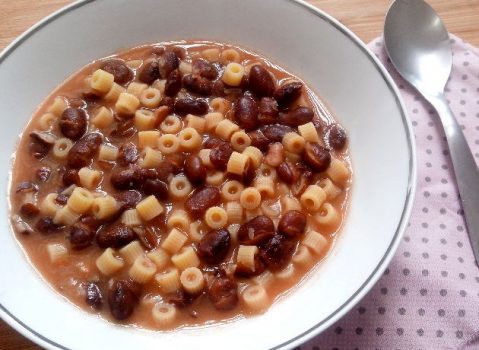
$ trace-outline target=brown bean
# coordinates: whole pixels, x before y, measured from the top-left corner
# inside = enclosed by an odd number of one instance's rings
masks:
[[[200,157],[196,155],[188,155],[185,160],[184,167],[185,174],[191,183],[195,185],[199,185],[205,182],[207,175],[206,168],[203,163]]]
[[[73,108],[66,108],[63,112],[59,120],[59,126],[61,131],[64,136],[70,139],[75,140],[79,139],[85,132],[87,128],[87,119],[85,111],[81,109]]]
[[[61,230],[61,226],[57,225],[54,223],[52,218],[50,217],[43,217],[38,220],[35,225],[35,229],[41,233],[44,234],[50,234],[58,232]]]
[[[37,192],[38,190],[38,186],[32,182],[28,181],[22,181],[22,182],[18,184],[15,191],[16,193],[20,193]]]
[[[182,60],[186,58],[187,54],[187,50],[185,48],[178,46],[173,46],[169,48],[169,51],[173,52],[178,58]]]
[[[130,142],[122,144],[119,148],[119,151],[117,161],[118,164],[122,166],[126,166],[130,164],[132,164],[136,162],[138,158],[138,150],[135,144],[131,142]]]
[[[178,290],[171,294],[167,295],[166,300],[167,298],[168,303],[174,304],[176,307],[180,308],[184,308],[189,305],[191,305],[194,300],[194,296],[188,293],[183,290]]]
[[[166,106],[172,108],[173,108],[175,101],[175,99],[171,97],[167,96],[164,96],[160,101],[160,106]]]
[[[68,154],[67,159],[67,163],[69,167],[76,168],[80,168],[88,165],[94,157],[102,141],[102,136],[98,133],[91,133],[84,136],[73,145]]]
[[[168,51],[163,54],[163,55],[159,57],[158,61],[159,65],[159,69],[161,77],[165,78],[168,77],[171,72],[179,67],[180,62],[178,57],[174,52]]]
[[[114,224],[116,225],[107,226],[100,230],[96,236],[96,240],[99,247],[104,249],[109,247],[116,248],[121,248],[132,241],[136,239],[136,235],[132,229],[128,227],[123,224]]]
[[[241,97],[235,102],[234,107],[234,114],[235,120],[241,128],[247,130],[251,130],[257,127],[258,123],[258,103],[250,96],[245,95]]]
[[[300,106],[293,109],[287,112],[279,113],[279,123],[290,126],[295,127],[305,124],[312,121],[314,115],[313,111],[309,108]]]
[[[241,225],[238,231],[238,241],[243,244],[250,245],[255,245],[260,244],[269,239],[275,234],[275,229],[273,221],[268,217],[264,215],[260,215]]]
[[[66,169],[63,174],[62,177],[62,181],[65,187],[66,186],[67,187],[71,185],[80,185],[80,181],[77,169]]]
[[[345,146],[347,142],[347,137],[346,133],[342,127],[338,124],[332,124],[327,128],[326,133],[326,138],[328,141],[328,145],[335,150],[342,150]]]
[[[263,66],[259,65],[254,65],[250,70],[248,80],[248,84],[249,88],[253,93],[259,97],[269,96],[273,96],[275,89],[275,84],[271,75]]]
[[[138,175],[134,167],[128,167],[130,168],[118,169],[112,170],[110,180],[112,185],[115,189],[122,190],[133,189],[139,187]]]
[[[177,173],[177,169],[175,165],[171,162],[169,160],[165,159],[160,164],[157,168],[157,172],[158,174],[157,178],[162,181],[166,183],[168,183],[171,178],[172,177]]]
[[[270,125],[262,127],[261,130],[266,138],[270,140],[272,142],[282,142],[282,140],[285,134],[291,132],[295,132],[293,131],[295,130],[288,126],[284,125],[276,124],[272,124],[274,125]]]
[[[213,83],[209,80],[198,75],[187,74],[183,78],[183,84],[186,89],[194,93],[204,96],[210,96],[212,92],[213,87]]]
[[[103,61],[99,68],[110,73],[114,76],[114,81],[120,85],[124,85],[130,81],[131,81],[133,77],[133,73],[131,69],[127,66],[123,60],[117,59],[110,59],[106,61]]]
[[[258,121],[260,125],[266,125],[273,124],[277,122],[278,114],[278,105],[274,98],[268,97],[264,97],[260,99],[259,108]]]
[[[198,244],[197,249],[199,257],[208,264],[217,264],[224,260],[229,251],[231,241],[231,237],[229,231],[225,229],[219,229],[217,230],[213,230],[209,232],[203,236]]]
[[[53,135],[46,132],[40,132],[34,131],[29,134],[31,141],[29,146],[30,148],[30,152],[35,158],[40,159],[44,158],[49,152],[56,140],[56,139]]]
[[[59,193],[55,199],[55,202],[63,206],[64,205],[66,205],[69,198],[69,195],[63,194],[65,193]]]
[[[282,143],[276,142],[269,146],[268,152],[264,158],[264,162],[268,165],[273,167],[277,167],[283,162],[285,158],[285,154]]]
[[[265,152],[268,148],[268,147],[271,142],[268,138],[266,138],[262,131],[258,130],[255,130],[248,133],[248,135],[251,140],[251,145],[259,149],[263,152]]]
[[[185,210],[195,219],[199,218],[203,216],[207,209],[220,203],[221,199],[220,190],[216,187],[207,186],[202,188],[195,190],[188,198],[185,203]]]
[[[42,182],[46,182],[48,179],[51,173],[51,169],[48,167],[42,167],[37,169],[36,174],[37,179]]]
[[[224,142],[220,143],[211,149],[210,156],[210,160],[213,165],[218,169],[221,170],[225,170],[229,159],[233,151],[231,144],[226,142]]]
[[[203,144],[203,148],[205,148],[210,149],[215,147],[220,144],[226,142],[222,140],[221,139],[214,136],[208,136],[204,142]]]
[[[216,309],[221,310],[229,310],[233,308],[237,305],[238,301],[238,296],[237,285],[234,279],[230,277],[223,273],[218,273],[213,277],[212,277],[207,286],[207,291],[208,297],[211,302]]]
[[[140,192],[133,190],[129,190],[125,191],[121,191],[115,196],[120,206],[120,210],[122,211],[133,208],[142,200],[142,196]]]
[[[214,96],[222,97],[226,95],[225,88],[226,90],[225,84],[221,81],[223,80],[218,80],[213,83],[212,94]]]
[[[182,84],[182,77],[181,73],[178,69],[174,69],[168,76],[166,81],[165,86],[164,94],[167,96],[174,97],[181,90]]]
[[[132,136],[136,134],[136,129],[134,125],[134,118],[129,118],[131,119],[122,119],[117,121],[117,123],[116,128],[111,131],[110,133],[110,137],[118,140],[131,138]]]
[[[96,233],[94,229],[86,224],[80,223],[76,223],[71,227],[70,231],[69,240],[71,244],[74,249],[83,249],[89,246],[93,242]]]
[[[168,197],[168,188],[167,184],[159,179],[147,179],[142,183],[142,187],[143,192],[147,195],[153,195],[159,199],[162,200],[166,200]]]
[[[23,204],[22,204],[20,208],[20,213],[23,217],[30,218],[31,218],[39,214],[40,211],[38,207],[33,203],[28,202]]]
[[[316,143],[307,142],[304,149],[303,154],[303,158],[305,163],[312,169],[317,172],[321,172],[326,170],[329,166],[331,162],[331,157],[330,153],[327,149],[320,145]]]
[[[301,164],[296,163],[296,168],[299,174],[299,178],[291,185],[291,190],[294,196],[299,197],[312,182],[314,174],[313,173],[309,168],[305,169],[301,169]]]
[[[303,84],[300,82],[290,82],[292,83],[287,83],[281,86],[275,91],[274,96],[280,107],[284,108],[288,106],[295,101],[301,96]]]
[[[296,170],[294,165],[289,162],[290,161],[285,161],[278,166],[276,170],[279,178],[280,179],[284,182],[291,185],[292,184],[296,181],[299,175]]]
[[[192,66],[192,70],[193,74],[197,74],[207,79],[212,80],[216,79],[218,75],[218,72],[213,64],[206,60],[202,59],[196,59],[195,61],[194,59]]]
[[[303,234],[306,226],[307,220],[306,215],[296,210],[292,210],[285,213],[281,218],[278,224],[278,232],[283,235],[290,238],[295,238]]]
[[[103,298],[101,290],[99,286],[96,282],[88,282],[85,287],[85,301],[87,304],[95,309],[99,309],[102,307],[103,303]]]
[[[138,297],[131,282],[126,280],[120,280],[113,283],[109,290],[108,297],[108,301],[111,313],[114,318],[118,320],[123,320],[129,317],[133,312],[135,307],[138,302]]]
[[[158,62],[155,58],[145,62],[138,74],[138,80],[143,83],[150,85],[157,79],[160,78],[160,67]]]
[[[275,271],[280,270],[286,266],[289,262],[291,258],[294,251],[295,246],[294,242],[282,236],[282,235],[277,234],[272,237],[269,240],[259,247],[260,252],[259,254],[270,270]]]
[[[153,46],[151,50],[151,52],[153,55],[160,56],[164,54],[166,50],[164,46]]]
[[[174,105],[174,112],[180,116],[184,116],[188,114],[192,114],[198,116],[202,116],[208,112],[209,106],[207,102],[201,99],[185,98],[181,99],[177,99]]]

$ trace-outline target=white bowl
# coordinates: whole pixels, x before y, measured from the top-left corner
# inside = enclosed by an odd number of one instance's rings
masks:
[[[209,349],[216,348],[241,349],[292,348],[324,330],[354,306],[374,284],[394,254],[409,217],[415,185],[415,152],[410,124],[406,117],[398,91],[386,71],[361,41],[337,21],[304,2],[292,0],[135,0],[88,0],[75,3],[46,18],[15,41],[0,55],[0,111],[3,124],[0,133],[3,150],[0,154],[0,171],[4,174],[0,187],[0,195],[4,208],[0,216],[3,233],[0,238],[0,314],[4,320],[28,338],[49,349],[128,349],[140,347],[144,349]],[[275,304],[263,315],[213,327],[164,333],[148,331],[114,325],[79,309],[54,292],[29,263],[9,228],[7,201],[8,176],[17,137],[37,106],[55,87],[76,70],[93,60],[139,44],[182,39],[207,39],[238,44],[263,54],[305,80],[328,104],[349,133],[351,154],[354,174],[350,209],[346,224],[330,256],[300,287]]]

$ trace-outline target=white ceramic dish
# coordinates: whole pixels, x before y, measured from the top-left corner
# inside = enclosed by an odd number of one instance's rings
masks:
[[[0,237],[0,316],[22,334],[48,349],[128,349],[140,347],[144,349],[212,349],[216,348],[243,349],[292,348],[324,330],[354,306],[374,284],[394,254],[410,213],[415,183],[415,153],[411,129],[394,83],[372,54],[353,34],[334,19],[301,1],[289,0],[95,0],[86,0],[75,3],[46,18],[15,41],[0,56],[0,109],[3,126],[0,130],[3,150],[0,154],[0,170],[3,175],[0,186],[3,209],[0,218],[3,233]],[[351,154],[354,170],[354,181],[349,215],[341,236],[328,259],[303,284],[287,297],[276,303],[263,315],[219,326],[168,333],[146,331],[114,325],[75,307],[51,289],[29,263],[9,228],[7,201],[8,174],[17,137],[34,110],[53,88],[78,69],[93,60],[139,44],[191,38],[224,41],[251,48],[269,57],[303,79],[325,99],[349,133]]]

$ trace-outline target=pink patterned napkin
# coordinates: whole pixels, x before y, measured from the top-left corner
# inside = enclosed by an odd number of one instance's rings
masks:
[[[414,207],[408,228],[394,259],[376,285],[364,299],[342,319],[321,335],[300,347],[304,350],[423,349],[479,349],[479,269],[475,263],[466,230],[445,137],[436,113],[396,72],[386,55],[381,37],[368,44],[383,63],[399,86],[414,128],[417,143],[418,183]],[[451,35],[454,55],[453,72],[446,89],[446,96],[455,115],[462,127],[473,152],[479,162],[479,49]]]

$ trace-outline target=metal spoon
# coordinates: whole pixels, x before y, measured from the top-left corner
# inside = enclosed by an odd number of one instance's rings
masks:
[[[452,68],[452,51],[447,30],[434,10],[424,0],[396,0],[390,8],[387,14],[385,23],[384,34],[386,49],[393,64],[400,74],[421,93],[424,97],[437,111],[443,126],[449,146],[450,156],[452,160],[470,240],[476,260],[479,264],[479,170],[461,129],[449,107],[444,95],[444,89]]]

